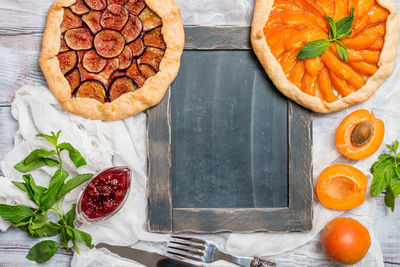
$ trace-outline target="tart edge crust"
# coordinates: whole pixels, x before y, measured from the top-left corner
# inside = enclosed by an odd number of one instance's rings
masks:
[[[331,103],[327,102],[320,98],[315,96],[311,96],[301,91],[299,88],[289,81],[277,59],[273,56],[264,36],[263,29],[268,20],[274,1],[275,0],[256,0],[251,32],[251,41],[254,52],[272,81],[278,89],[281,92],[287,97],[301,105],[315,112],[322,113],[329,113],[338,111],[369,99],[386,79],[391,75],[394,69],[397,51],[399,23],[396,6],[393,0],[376,0],[379,4],[390,12],[386,22],[386,29],[385,40],[378,64],[378,69],[376,73],[370,77],[365,85],[355,92],[349,95]]]
[[[89,119],[106,120],[120,120],[137,114],[159,103],[162,99],[170,85],[177,76],[180,66],[180,61],[184,46],[185,39],[181,16],[178,6],[173,0],[145,0],[148,7],[161,17],[163,23],[162,28],[162,34],[167,47],[163,58],[160,64],[159,72],[154,76],[148,79],[142,87],[135,91],[127,93],[110,103],[103,104],[94,99],[73,97],[71,91],[70,86],[60,69],[57,57],[60,47],[61,25],[64,13],[64,7],[68,7],[75,3],[76,0],[56,0],[49,9],[47,20],[42,42],[42,51],[39,60],[40,67],[47,81],[49,88],[60,104],[65,110]]]

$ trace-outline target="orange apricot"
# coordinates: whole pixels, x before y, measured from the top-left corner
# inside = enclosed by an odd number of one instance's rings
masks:
[[[315,58],[311,58],[305,59],[305,69],[308,74],[313,77],[317,76],[318,74],[321,70],[323,66],[322,61],[321,63],[320,57],[313,57]]]
[[[379,51],[383,49],[384,41],[384,40],[382,37],[378,39],[369,47],[368,48],[368,49],[373,50],[379,50]]]
[[[343,164],[335,164],[325,169],[320,175],[317,182],[316,190],[319,201],[328,208],[339,210],[351,209],[360,206],[365,200],[368,181],[365,175],[359,170],[349,165]]]
[[[351,159],[362,159],[372,155],[379,149],[384,137],[384,124],[382,120],[375,118],[373,113],[364,109],[360,109],[348,115],[341,123],[336,132],[336,146],[342,154]]]
[[[371,241],[370,235],[368,231],[364,226],[354,219],[340,217],[334,219],[327,224],[322,232],[320,240],[323,251],[327,256],[333,260],[343,264],[355,264],[365,257],[370,247]]]
[[[379,68],[375,65],[364,62],[351,62],[349,63],[352,68],[359,73],[360,73],[367,76],[372,76],[378,69]]]
[[[331,79],[334,89],[342,96],[346,96],[356,91],[355,90],[355,89],[349,86],[346,82],[346,81],[341,79],[331,72],[330,71],[329,75]]]
[[[292,27],[288,27],[270,34],[269,33],[267,41],[270,46],[271,46],[275,45],[277,42],[288,37],[292,36],[296,31],[296,29]]]
[[[316,77],[313,77],[307,73],[306,72],[303,76],[301,84],[301,90],[305,93],[309,95],[310,95],[314,96],[316,92],[315,87],[315,85]]]
[[[320,10],[323,10],[323,14],[327,16],[333,17],[335,13],[335,5],[333,1],[334,0],[320,0],[315,2],[318,2],[316,3],[319,7]]]
[[[304,74],[304,61],[302,60],[298,60],[300,61],[297,61],[291,70],[289,74],[289,80],[295,85],[299,88],[301,88],[301,84],[302,78]]]
[[[320,73],[318,77],[319,85],[319,89],[324,100],[328,102],[329,103],[336,101],[338,99],[336,95],[333,93],[331,79],[329,78],[329,74],[327,70],[327,69],[324,68]]]
[[[288,75],[296,60],[297,55],[299,52],[299,50],[294,50],[296,51],[288,51],[284,53],[280,60],[280,63],[285,74]]]
[[[334,20],[337,21],[338,21],[346,16],[347,16],[348,8],[347,4],[347,0],[336,0],[335,3],[335,11]]]

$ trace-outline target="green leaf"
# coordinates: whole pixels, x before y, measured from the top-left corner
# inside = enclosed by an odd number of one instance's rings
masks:
[[[386,206],[391,208],[392,212],[394,211],[395,203],[395,197],[392,190],[391,189],[389,185],[388,188],[386,190],[384,199]]]
[[[393,152],[396,154],[399,147],[399,142],[396,140],[394,144],[394,148]]]
[[[316,57],[322,54],[328,50],[330,46],[329,40],[325,39],[320,39],[308,43],[302,48],[297,56],[297,59],[304,59]]]
[[[61,225],[56,223],[51,222],[47,222],[42,228],[36,230],[37,236],[40,237],[48,237],[57,235],[60,231],[62,227]]]
[[[57,141],[58,137],[54,136],[54,133],[53,136],[48,135],[41,133],[40,133],[35,136],[40,137],[41,137],[45,138],[48,142],[55,146],[57,146]]]
[[[53,150],[49,151],[44,149],[37,149],[33,151],[24,159],[24,163],[25,165],[30,163],[36,160],[41,158],[50,156],[55,154],[57,153]]]
[[[73,222],[75,221],[76,215],[76,204],[74,204],[69,212],[64,215],[64,222],[69,226],[74,227]]]
[[[348,62],[348,51],[346,47],[339,41],[336,41],[336,45],[337,51],[340,57],[346,62]]]
[[[27,192],[27,188],[26,184],[21,182],[11,181],[12,183],[20,189],[25,192]]]
[[[47,212],[43,212],[40,214],[35,216],[35,217],[32,221],[30,227],[32,228],[30,229],[36,230],[41,228],[46,224],[47,218]]]
[[[90,249],[94,248],[94,246],[92,243],[92,239],[91,235],[82,231],[73,228],[69,226],[67,228],[67,235],[73,239],[79,242],[84,242]]]
[[[30,249],[30,250],[26,258],[30,260],[35,261],[39,263],[45,262],[52,258],[61,246],[56,242],[51,240],[47,240],[38,243]]]
[[[2,204],[0,204],[0,216],[4,219],[15,225],[30,218],[34,216],[34,212],[29,208],[25,206],[19,205],[13,206]]]
[[[82,156],[79,151],[74,148],[71,144],[67,143],[62,143],[58,145],[58,148],[62,150],[66,150],[69,152],[69,156],[71,160],[75,165],[76,168],[86,165],[86,161],[85,160]]]
[[[329,35],[330,40],[335,40],[337,35],[337,27],[335,22],[334,19],[328,16],[325,16],[325,18],[329,21],[331,29]]]
[[[33,175],[27,174],[29,175],[24,175],[23,178],[25,180],[25,184],[27,191],[28,196],[33,202],[39,206],[40,204],[40,198],[44,191],[46,191],[46,188],[39,186],[36,185],[32,176]]]
[[[345,17],[337,22],[336,21],[337,33],[337,39],[342,39],[347,37],[352,33],[351,31],[351,27],[353,23],[354,15],[354,7],[352,7],[350,14],[348,17]]]
[[[42,167],[47,165],[48,166],[55,166],[59,164],[60,163],[56,160],[49,158],[39,158],[27,164],[24,163],[24,160],[23,160],[15,165],[14,168],[19,171],[23,173],[26,173],[31,171]]]
[[[392,178],[396,175],[395,170],[395,161],[394,157],[389,157],[381,161],[381,163],[372,168],[371,172],[373,175],[373,182],[372,180],[370,195],[373,197],[378,195],[384,191],[389,185]]]
[[[45,211],[49,209],[55,204],[57,200],[57,196],[61,189],[64,184],[65,179],[70,175],[66,171],[62,170],[57,170],[50,182],[49,187],[42,195],[40,199],[40,208]]]
[[[392,191],[395,198],[400,194],[400,184],[399,182],[395,180],[391,180],[390,183],[390,187]]]
[[[67,181],[63,186],[57,197],[58,200],[62,199],[66,194],[83,183],[90,179],[93,175],[94,174],[81,174]]]

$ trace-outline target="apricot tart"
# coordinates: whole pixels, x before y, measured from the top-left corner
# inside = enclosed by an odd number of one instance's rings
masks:
[[[265,0],[257,0],[253,20],[251,38],[254,51],[269,76],[277,88],[285,95],[294,101],[316,112],[327,113],[334,112],[363,101],[367,100],[393,71],[397,51],[398,33],[398,20],[396,7],[393,0]],[[309,57],[304,57],[304,52],[308,52]]]
[[[42,43],[42,52],[40,58],[40,65],[50,89],[64,109],[68,111],[90,119],[113,120],[119,120],[136,114],[160,102],[169,86],[177,75],[180,65],[180,60],[184,45],[184,33],[179,9],[173,0],[57,0],[50,7],[45,31]]]

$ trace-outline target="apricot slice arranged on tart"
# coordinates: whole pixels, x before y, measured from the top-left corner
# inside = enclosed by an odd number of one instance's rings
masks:
[[[337,147],[342,154],[349,158],[359,160],[371,156],[377,151],[383,141],[385,129],[383,121],[376,118],[372,112],[364,109],[360,109],[348,115],[341,123],[337,130],[335,139]]]
[[[336,164],[325,169],[320,175],[317,182],[316,190],[319,201],[328,208],[340,210],[351,209],[361,205],[365,200],[368,181],[365,175],[359,170],[349,165],[343,164]]]
[[[350,1],[334,0],[328,1],[306,0],[256,0],[256,4],[251,36],[253,48],[264,68],[277,88],[288,97],[313,111],[325,113],[337,111],[368,99],[392,72],[394,67],[398,36],[398,21],[396,8],[393,0],[386,1],[382,4],[376,0],[362,1]]]
[[[88,118],[96,119],[115,120],[136,114],[156,104],[161,100],[169,86],[177,75],[184,44],[184,34],[179,10],[174,0],[163,0],[163,5],[159,5],[159,0],[56,0],[50,9],[43,41],[43,47],[40,59],[40,65],[47,80],[50,88],[63,107],[69,111]],[[59,47],[55,55],[55,47]]]

